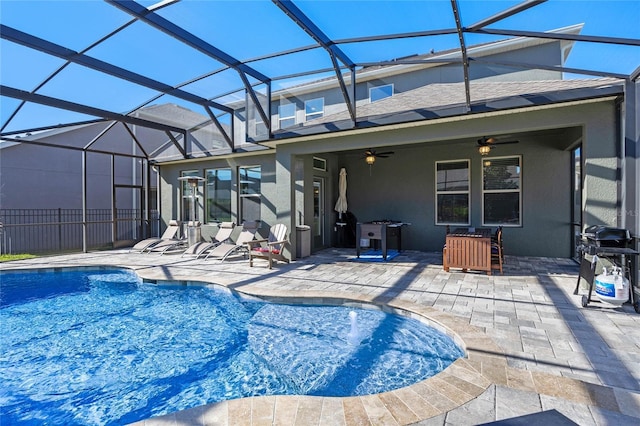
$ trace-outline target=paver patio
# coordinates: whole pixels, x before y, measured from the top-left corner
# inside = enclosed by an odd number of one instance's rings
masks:
[[[121,250],[52,256],[0,264],[0,269],[76,267],[101,265],[129,267],[146,279],[185,282],[213,282],[240,292],[270,299],[312,303],[375,303],[410,312],[447,331],[463,342],[468,355],[437,376],[409,387],[377,395],[347,398],[280,396],[249,398],[218,403],[140,422],[147,425],[164,424],[294,424],[305,425],[376,424],[465,425],[478,424],[530,414],[563,416],[580,425],[640,424],[640,317],[628,303],[618,308],[595,302],[584,308],[574,293],[579,266],[570,259],[507,257],[503,275],[443,271],[441,254],[407,251],[388,263],[354,262],[355,253],[348,249],[328,249],[301,260],[267,269],[266,262],[258,262],[252,269],[242,257],[224,262],[182,258],[178,255],[134,254]]]

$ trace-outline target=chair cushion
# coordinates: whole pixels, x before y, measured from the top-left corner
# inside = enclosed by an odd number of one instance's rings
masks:
[[[262,253],[268,253],[270,252],[274,254],[278,254],[281,252],[277,249],[271,249],[271,250],[267,247],[259,247],[252,250]]]

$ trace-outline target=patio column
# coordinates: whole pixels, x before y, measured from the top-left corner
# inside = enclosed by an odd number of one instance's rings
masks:
[[[584,125],[583,142],[584,168],[583,221],[585,226],[602,225],[613,227],[620,227],[620,212],[622,207],[620,203],[621,175],[620,176],[619,118],[615,108],[609,109],[601,109],[601,114],[587,120]]]
[[[295,178],[294,174],[295,166],[295,157],[286,149],[277,148],[276,157],[276,197],[273,201],[276,211],[276,219],[278,223],[282,223],[287,226],[289,233],[290,247],[289,245],[290,252],[284,254],[291,259],[295,259],[296,247],[296,223],[294,214],[295,210]]]
[[[622,172],[623,176],[622,203],[622,226],[630,231],[633,236],[640,238],[640,196],[638,186],[640,179],[640,120],[638,116],[640,112],[640,89],[638,81],[626,80],[625,85],[625,92],[623,124],[623,145]],[[640,275],[640,262],[636,262],[634,282],[638,283],[637,279]],[[636,239],[636,249],[638,249],[638,240]]]

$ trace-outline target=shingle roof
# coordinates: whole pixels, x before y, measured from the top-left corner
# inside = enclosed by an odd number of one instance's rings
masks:
[[[511,108],[569,100],[573,97],[571,91],[576,91],[582,89],[591,89],[588,94],[581,90],[579,94],[573,92],[574,97],[581,98],[598,96],[597,89],[609,88],[613,86],[619,87],[621,93],[623,81],[611,78],[601,78],[599,79],[530,81],[499,82],[477,81],[470,83],[470,91],[472,95],[472,105],[477,104],[494,104],[497,108],[499,102],[505,102],[509,100]],[[457,107],[465,105],[465,93],[463,83],[444,83],[427,85],[416,89],[401,93],[379,101],[358,106],[358,118],[360,119],[419,110],[437,110]],[[328,115],[304,124],[310,126],[350,119],[347,109],[338,113]]]

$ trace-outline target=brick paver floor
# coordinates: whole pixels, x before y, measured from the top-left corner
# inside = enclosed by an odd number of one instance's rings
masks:
[[[441,254],[406,251],[390,262],[380,263],[355,261],[352,249],[328,249],[289,264],[279,263],[271,270],[258,261],[252,269],[242,257],[225,261],[194,259],[175,255],[135,254],[120,250],[51,256],[0,264],[0,269],[73,267],[107,265],[131,268],[147,280],[215,283],[243,293],[278,300],[319,303],[373,303],[411,312],[445,328],[463,342],[468,356],[435,377],[407,388],[372,396],[347,398],[279,397],[249,398],[209,405],[141,422],[147,424],[289,424],[311,425],[369,424],[472,425],[528,415],[547,416],[546,424],[562,415],[580,425],[611,425],[640,424],[640,317],[628,303],[618,308],[595,301],[583,309],[580,295],[573,295],[579,268],[571,259],[507,257],[503,275],[455,271],[443,272]]]

